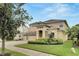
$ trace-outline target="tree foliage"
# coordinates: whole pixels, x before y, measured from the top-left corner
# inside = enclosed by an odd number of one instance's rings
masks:
[[[77,34],[79,33],[79,24],[75,24],[77,25],[70,27],[72,28],[68,28],[66,32],[68,35],[69,39],[77,38]]]
[[[26,25],[24,24],[32,19],[31,15],[30,17],[29,15],[25,9],[21,7],[25,4],[21,3],[23,4],[15,4],[7,3],[3,3],[5,4],[0,4],[0,37],[2,40],[2,53],[4,54],[5,43],[5,39],[14,39],[15,36],[17,32],[17,28],[22,25]]]
[[[23,4],[6,4],[5,7],[3,3],[1,6],[2,6],[0,9],[0,17],[1,15],[0,20],[1,18],[0,23],[0,29],[1,27],[0,32],[0,36],[4,36],[2,35],[6,36],[6,39],[13,39],[16,34],[17,30],[17,28],[21,25],[25,25],[25,23],[26,23],[32,19],[31,15],[30,17],[26,10],[25,10],[21,7],[25,4],[21,3]],[[3,34],[4,31],[5,34]],[[4,30],[3,31],[3,29],[4,29]],[[1,34],[1,32],[2,32],[2,33]]]

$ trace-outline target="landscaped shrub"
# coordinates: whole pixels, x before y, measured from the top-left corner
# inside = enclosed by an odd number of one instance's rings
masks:
[[[63,43],[63,39],[59,39],[55,38],[53,40],[59,43]]]
[[[61,39],[57,39],[55,38],[51,39],[44,38],[40,39],[36,39],[35,41],[28,41],[29,44],[59,44],[63,43],[63,40]]]
[[[35,43],[36,42],[47,42],[48,39],[46,38],[42,38],[40,39],[36,39]]]
[[[47,39],[43,38],[41,39],[37,39],[34,41],[28,41],[29,44],[47,44]]]

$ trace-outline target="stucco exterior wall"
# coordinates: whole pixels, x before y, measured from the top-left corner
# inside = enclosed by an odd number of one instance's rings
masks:
[[[30,27],[29,29],[28,27],[28,32],[33,32],[37,30],[37,27]]]
[[[61,30],[66,30],[68,27],[66,23],[64,22],[54,22],[52,23],[48,23],[47,25],[51,27],[49,28],[45,26],[40,27],[36,27],[32,26],[34,27],[31,26],[28,30],[28,32],[34,32],[35,31],[36,32],[36,36],[28,36],[28,40],[31,40],[40,39],[39,34],[39,30],[42,30],[43,34],[42,32],[42,37],[40,38],[48,38],[50,33],[52,33],[50,32],[54,33],[54,38],[64,39],[62,40],[65,41],[67,40],[67,34],[66,34]],[[61,24],[62,26],[63,27],[60,26]],[[41,26],[41,25],[40,24],[40,26]],[[50,30],[47,30],[48,29]]]
[[[51,33],[54,33],[54,38],[57,38],[58,37],[57,30],[51,30]]]
[[[62,41],[66,41],[68,38],[67,39],[67,34],[63,33],[65,32],[59,31],[58,30],[57,35],[58,33],[57,38],[62,39],[64,40]]]
[[[47,27],[44,26],[43,28],[37,28],[36,32],[38,33],[36,33],[37,39],[44,38],[48,38],[48,34]],[[42,37],[39,37],[39,31],[42,30]]]
[[[28,41],[33,41],[37,39],[37,37],[35,36],[28,36],[28,40],[27,38]]]

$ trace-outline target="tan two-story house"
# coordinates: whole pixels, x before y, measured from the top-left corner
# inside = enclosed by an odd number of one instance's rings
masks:
[[[29,26],[26,36],[27,34],[28,40],[33,40],[43,38],[49,38],[49,34],[53,34],[52,37],[54,38],[63,39],[64,41],[68,39],[67,34],[63,32],[68,28],[68,25],[66,21],[66,20],[52,19],[50,20],[48,20],[43,22],[39,21],[41,22],[37,22],[30,24],[30,28]]]

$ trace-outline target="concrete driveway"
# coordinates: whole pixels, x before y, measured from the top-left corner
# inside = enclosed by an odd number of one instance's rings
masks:
[[[19,52],[23,53],[27,55],[27,54],[31,56],[54,56],[49,54],[48,54],[36,51],[28,49],[21,48],[17,47],[15,47],[15,45],[27,43],[27,41],[25,40],[23,41],[6,41],[5,45],[7,46],[4,46],[8,49]],[[1,41],[0,43],[0,48],[1,46]]]

